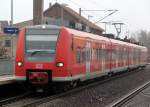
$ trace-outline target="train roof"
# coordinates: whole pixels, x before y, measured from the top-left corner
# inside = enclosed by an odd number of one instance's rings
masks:
[[[34,29],[60,29],[62,27],[55,25],[36,25],[32,26],[28,26],[25,28],[28,28],[31,29],[29,28]]]
[[[137,48],[148,49],[144,46],[143,46],[131,43],[127,42],[114,39],[113,39],[99,35],[94,34],[86,32],[76,30],[64,27],[66,30],[67,28],[67,31],[75,35],[80,35],[82,37],[90,38],[94,40],[108,41],[108,42],[112,41],[110,42],[118,44],[121,45],[119,44],[131,46],[136,48],[137,46]]]
[[[86,32],[76,30],[65,27],[64,27],[68,32],[76,36],[80,35],[80,37],[89,38],[95,40],[108,41],[110,41],[109,38],[101,36],[94,34]]]
[[[80,31],[74,29],[68,28],[63,26],[62,28],[62,26],[52,25],[36,25],[32,26],[28,26],[25,28],[29,29],[27,28],[32,29],[59,29],[63,28],[67,30],[68,32],[73,34],[76,35],[80,35],[80,37],[91,38],[89,39],[98,40],[110,42],[111,41],[113,43],[125,45],[129,45],[130,46],[142,48],[146,50],[147,50],[147,48],[143,46],[138,45],[131,43],[126,42],[114,39],[113,39],[99,35],[94,34],[86,32]]]

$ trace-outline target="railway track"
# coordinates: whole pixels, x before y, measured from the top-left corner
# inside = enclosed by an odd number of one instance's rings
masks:
[[[135,71],[124,73],[120,75],[116,75],[109,78],[103,79],[102,79],[99,81],[94,82],[90,83],[88,81],[86,85],[84,85],[80,86],[74,89],[70,90],[69,91],[58,94],[51,95],[47,96],[39,97],[40,96],[36,97],[30,97],[32,96],[27,97],[27,95],[20,97],[22,96],[19,96],[16,98],[9,99],[4,101],[0,101],[0,106],[7,107],[7,106],[22,107],[35,107],[42,104],[56,99],[62,97],[67,96],[74,93],[78,92],[91,87],[96,86],[100,84],[102,84],[106,82],[120,78],[126,76],[133,74],[131,73],[135,73],[141,70],[137,70]]]
[[[26,97],[31,94],[28,92],[25,93],[17,96],[16,96],[8,98],[1,100],[0,101],[0,106],[6,105],[13,102],[17,101]]]
[[[129,101],[134,97],[145,89],[150,86],[150,81],[146,82],[146,83],[142,85],[130,92],[128,92],[130,93],[124,96],[118,100],[114,102],[113,103],[108,105],[107,107],[120,107],[125,104],[125,103]]]

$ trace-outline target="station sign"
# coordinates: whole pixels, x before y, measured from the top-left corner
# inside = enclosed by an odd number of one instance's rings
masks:
[[[9,34],[18,34],[19,32],[19,28],[7,27],[5,28],[4,29],[4,33]]]

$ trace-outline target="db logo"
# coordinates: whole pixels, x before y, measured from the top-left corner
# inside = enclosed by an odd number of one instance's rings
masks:
[[[43,64],[36,64],[36,68],[38,69],[42,69],[43,68]]]

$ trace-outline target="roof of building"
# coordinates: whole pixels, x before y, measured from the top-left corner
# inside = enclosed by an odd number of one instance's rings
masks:
[[[33,25],[33,20],[29,20],[21,22],[20,22],[12,25],[15,27],[22,28],[22,27],[29,26]]]
[[[2,21],[0,21],[1,26],[2,25],[4,25],[8,26],[8,21],[6,20]]]
[[[3,32],[3,29],[9,25],[8,22],[9,21],[4,20],[2,21],[0,21],[0,31]]]
[[[80,18],[80,21],[90,27],[97,30],[104,31],[103,29],[95,24],[88,20],[84,17],[83,16],[79,16],[79,14],[70,8],[59,4],[57,3],[55,3],[55,4],[46,10],[45,10],[44,14],[45,13],[48,11],[49,11],[56,6],[60,6],[70,14],[75,17],[78,18]],[[29,26],[33,25],[33,20],[30,20],[26,21],[14,24],[13,26],[16,27],[23,28],[21,27]],[[48,19],[47,18],[47,16],[44,16],[44,20]]]
[[[77,12],[70,8],[57,3],[55,3],[55,4],[46,10],[45,10],[44,14],[45,13],[48,11],[49,11],[56,6],[59,6],[65,10],[70,14],[75,17],[80,19],[81,22],[84,23],[90,27],[98,30],[105,31],[103,29],[90,21],[84,17],[79,15]]]

